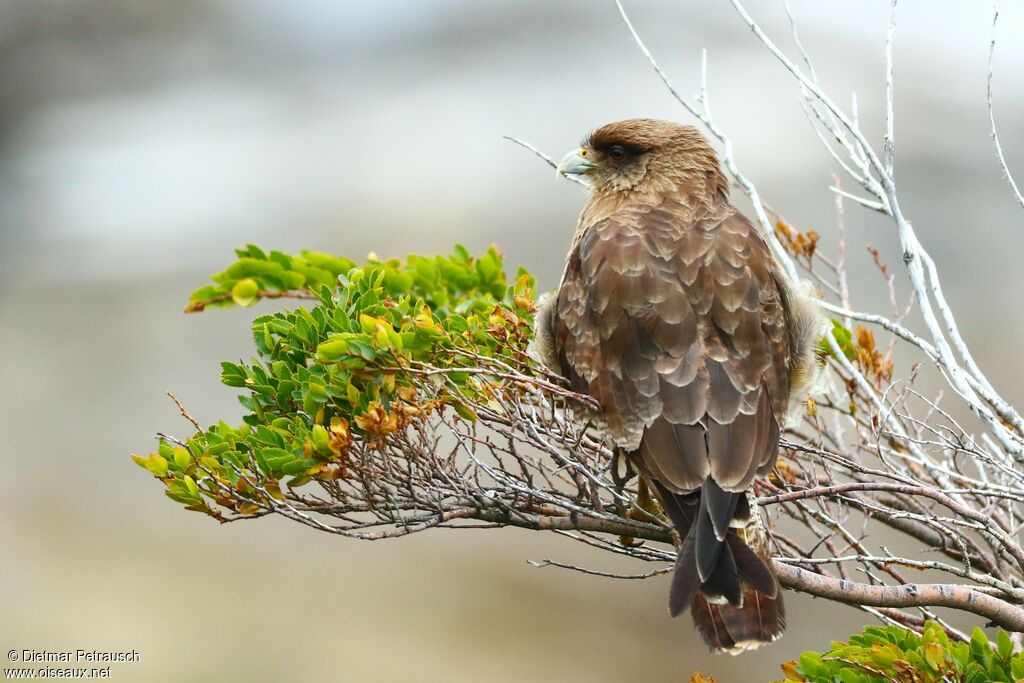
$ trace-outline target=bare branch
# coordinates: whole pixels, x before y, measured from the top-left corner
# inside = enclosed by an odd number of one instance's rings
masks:
[[[197,431],[201,431],[201,426],[186,410],[181,403],[173,393],[166,390],[165,394],[170,397],[177,407],[181,415],[190,422]]]
[[[994,116],[993,91],[994,55],[996,43],[996,31],[999,15],[999,0],[994,0],[993,7],[993,17],[988,57],[987,80],[987,107],[989,119],[990,133],[1003,174],[1010,186],[1018,203],[1024,208],[1024,196],[1015,181],[1007,165],[998,135]]]
[[[539,150],[532,144],[511,136],[502,136],[503,138],[512,142],[530,151],[543,160],[552,168],[557,170],[558,165],[552,158]],[[583,187],[587,187],[586,183],[578,177],[573,175],[564,175],[563,177]]]
[[[1012,631],[1024,631],[1024,609],[964,586],[952,584],[907,584],[899,586],[876,586],[835,579],[788,564],[776,561],[774,568],[781,584],[788,588],[852,605],[883,607],[910,607],[929,606],[965,609],[986,618],[995,624]]]
[[[891,0],[889,18],[889,24],[886,36],[885,51],[886,78],[885,99],[886,104],[885,111],[885,124],[886,132],[883,146],[884,150],[885,170],[890,177],[894,177],[895,142],[894,135],[893,58],[892,50],[893,36],[895,28],[895,15],[897,0]]]
[[[984,402],[980,400],[967,377],[968,372],[956,361],[953,349],[961,356],[978,383],[996,393],[975,363],[961,336],[953,315],[943,295],[934,263],[919,241],[909,221],[900,211],[895,182],[854,121],[844,113],[819,86],[805,75],[775,44],[752,18],[739,0],[730,0],[735,10],[754,34],[779,62],[826,108],[852,137],[871,168],[879,177],[882,192],[878,198],[888,206],[888,213],[895,221],[909,277],[917,295],[919,307],[935,346],[946,366],[946,376],[952,386],[962,397],[974,413],[984,421],[994,436],[1009,453],[1024,460],[1024,440],[1006,428]],[[935,299],[942,321],[935,314],[931,296]]]

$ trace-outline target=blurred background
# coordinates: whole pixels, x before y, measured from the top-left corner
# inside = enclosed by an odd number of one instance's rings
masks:
[[[495,242],[549,287],[555,285],[584,194],[502,135],[518,135],[558,158],[600,123],[637,116],[691,120],[666,92],[628,37],[611,2],[342,1],[338,0],[0,0],[0,455],[4,466],[0,489],[0,644],[5,649],[137,649],[141,663],[113,665],[114,679],[136,681],[686,680],[697,669],[723,682],[771,680],[780,663],[860,628],[868,616],[808,596],[786,594],[791,629],[780,644],[740,658],[709,657],[686,618],[672,621],[665,610],[668,580],[616,581],[527,566],[526,559],[552,558],[602,567],[608,558],[550,535],[513,530],[464,533],[437,531],[377,544],[342,540],[274,518],[221,527],[172,503],[128,455],[150,451],[156,430],[185,434],[189,429],[163,391],[172,389],[203,424],[242,416],[232,390],[218,384],[219,361],[249,356],[251,309],[183,315],[185,299],[247,242],[291,252],[306,248],[359,257],[445,252],[458,240],[476,252]],[[1001,177],[987,129],[984,80],[992,10],[986,3],[916,1],[899,6],[895,43],[897,176],[903,209],[944,272],[944,286],[977,358],[1007,397],[1021,403],[1024,368],[1018,359],[1024,216]],[[836,168],[803,118],[793,83],[723,1],[627,2],[633,21],[683,94],[699,86],[701,48],[709,48],[709,89],[717,120],[734,140],[737,161],[768,202],[802,230],[815,229],[834,250],[836,213],[828,185]],[[856,90],[863,127],[881,147],[884,40],[889,2],[792,1],[803,39],[831,96],[845,104]],[[1024,181],[1024,44],[1024,7],[1004,7],[995,80],[997,118],[1009,164]],[[854,306],[888,312],[884,289],[863,245],[875,244],[896,269],[901,297],[906,291],[892,227],[861,208],[846,206]],[[783,47],[795,56],[782,3],[752,1],[749,8]]]

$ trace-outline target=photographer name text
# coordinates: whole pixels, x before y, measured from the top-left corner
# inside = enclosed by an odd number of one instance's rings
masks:
[[[9,660],[27,663],[105,663],[128,662],[139,662],[142,658],[137,650],[123,651],[105,651],[80,649],[72,651],[56,651],[24,649],[19,652],[15,650],[9,652]]]

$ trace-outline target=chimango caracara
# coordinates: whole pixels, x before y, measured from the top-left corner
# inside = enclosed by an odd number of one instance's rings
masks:
[[[548,366],[566,376],[576,390],[598,399],[607,435],[653,489],[677,532],[680,544],[668,603],[673,616],[691,607],[696,626],[712,650],[739,652],[779,638],[785,626],[783,603],[771,565],[767,537],[750,492],[754,478],[774,466],[782,423],[815,382],[820,367],[815,353],[823,318],[809,293],[791,283],[757,230],[728,201],[728,186],[713,148],[693,127],[640,118],[605,125],[561,161],[558,172],[583,177],[593,195],[580,217],[558,293],[541,302],[534,351]]]

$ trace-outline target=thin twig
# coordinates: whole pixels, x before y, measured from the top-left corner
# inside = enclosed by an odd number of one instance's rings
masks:
[[[993,91],[994,55],[996,43],[996,32],[999,15],[999,0],[993,0],[993,17],[988,57],[987,80],[987,107],[990,129],[990,134],[994,144],[1003,175],[1010,186],[1018,203],[1024,209],[1024,196],[1015,181],[1006,161],[998,135],[994,116]]]
[[[179,410],[181,415],[191,423],[197,431],[202,431],[200,424],[188,413],[181,403],[171,391],[165,391],[166,395],[171,398]]]

